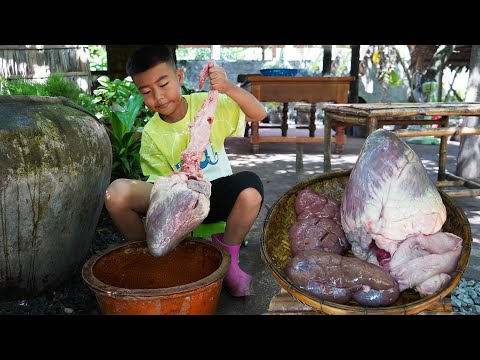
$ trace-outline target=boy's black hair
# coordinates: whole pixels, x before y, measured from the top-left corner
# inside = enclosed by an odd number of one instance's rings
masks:
[[[135,51],[129,58],[126,65],[126,70],[127,76],[132,76],[138,73],[143,72],[160,63],[169,63],[175,70],[176,65],[173,57],[168,47],[164,45],[147,45]]]

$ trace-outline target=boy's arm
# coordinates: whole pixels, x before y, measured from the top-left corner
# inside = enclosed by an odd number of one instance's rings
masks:
[[[237,86],[229,81],[228,81],[225,70],[221,67],[217,66],[209,67],[210,85],[210,89],[224,93],[237,103],[245,114],[245,121],[257,122],[263,120],[267,115],[264,105],[260,102],[249,92],[242,88]]]
[[[226,89],[224,93],[236,102],[240,107],[245,114],[245,121],[257,122],[262,120],[267,117],[267,113],[265,108],[263,104],[256,99],[251,93],[242,88],[230,83],[230,86]]]

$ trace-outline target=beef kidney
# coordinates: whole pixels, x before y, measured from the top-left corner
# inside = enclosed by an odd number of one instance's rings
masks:
[[[299,254],[303,250],[319,248],[320,249],[338,254],[345,254],[349,248],[349,244],[343,231],[340,224],[332,219],[328,218],[318,218],[313,217],[295,222],[290,229],[289,232],[290,245],[292,256]]]
[[[354,257],[343,256],[318,249],[304,251],[290,259],[285,268],[285,273],[292,282],[311,295],[319,299],[340,304],[344,304],[353,299],[362,305],[373,307],[387,306],[393,304],[398,298],[400,293],[398,284],[388,272],[380,267]]]
[[[295,200],[295,211],[297,216],[297,220],[289,230],[289,238],[292,256],[296,255],[304,250],[317,248],[343,255],[349,250],[350,246],[343,231],[340,220],[340,203],[335,199],[327,195],[318,192],[309,188],[300,191]]]
[[[295,201],[295,209],[297,216],[297,220],[300,220],[312,217],[325,218],[330,218],[340,223],[340,203],[335,199],[325,194],[322,194],[310,188],[306,188],[299,192]]]

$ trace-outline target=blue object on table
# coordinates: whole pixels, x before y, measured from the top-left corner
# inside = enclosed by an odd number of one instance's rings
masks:
[[[277,68],[272,68],[270,69],[261,69],[260,71],[262,75],[267,76],[293,76],[297,75],[298,69]]]

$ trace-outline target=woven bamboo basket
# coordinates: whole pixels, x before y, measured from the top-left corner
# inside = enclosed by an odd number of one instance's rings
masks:
[[[350,170],[332,171],[324,173],[297,184],[276,201],[268,212],[264,222],[261,244],[261,256],[276,280],[287,292],[302,303],[326,314],[337,315],[408,315],[417,314],[439,302],[453,290],[460,280],[468,264],[471,250],[472,238],[470,225],[462,209],[445,192],[438,190],[441,196],[447,212],[447,218],[441,230],[460,236],[463,240],[462,249],[456,270],[447,284],[436,292],[421,299],[417,291],[409,289],[402,292],[397,302],[390,306],[377,308],[362,306],[352,300],[346,304],[338,304],[331,302],[323,301],[308,294],[289,280],[284,273],[284,268],[287,262],[292,258],[288,233],[290,228],[296,220],[294,204],[297,194],[306,187],[333,197],[341,202],[345,186],[349,179],[351,168]],[[354,256],[351,252],[346,256]]]

